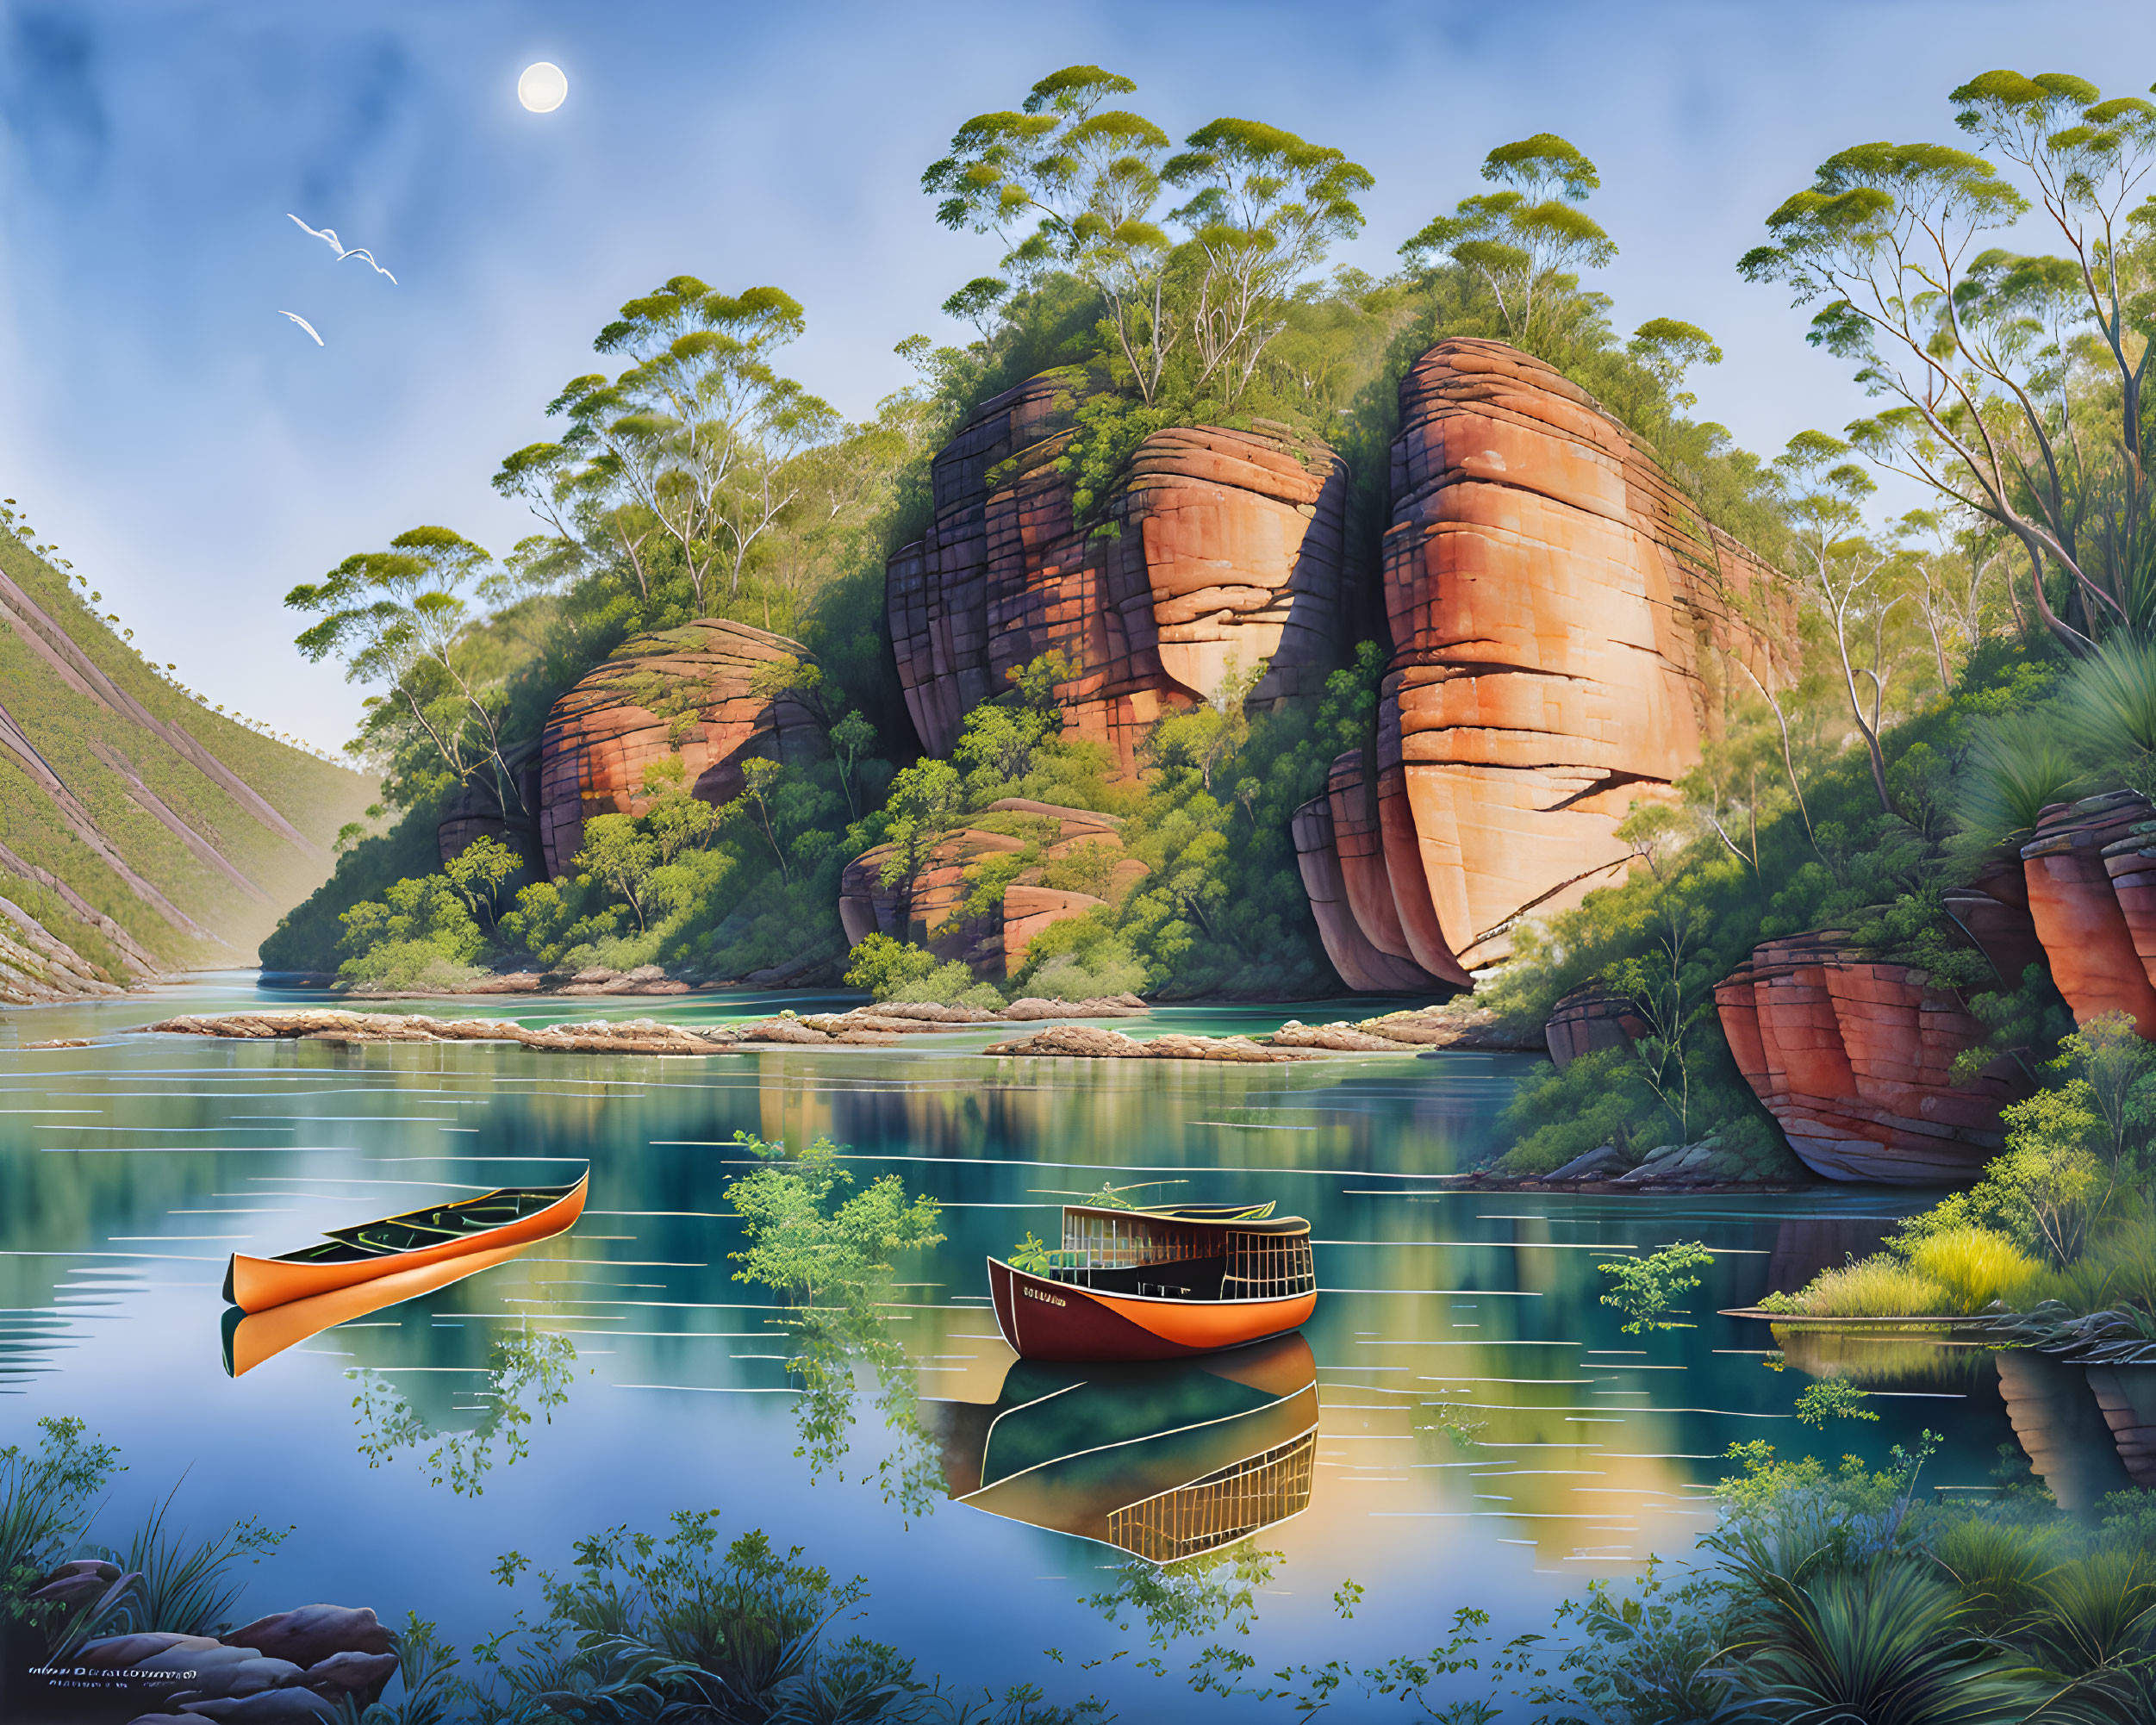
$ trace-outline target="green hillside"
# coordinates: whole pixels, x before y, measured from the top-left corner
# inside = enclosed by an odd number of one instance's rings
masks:
[[[371,780],[212,713],[155,671],[71,585],[67,576],[18,539],[9,511],[0,516],[0,895],[17,915],[0,911],[0,1000],[36,1000],[166,969],[251,963],[259,939],[330,873],[336,831],[361,814],[377,790]]]

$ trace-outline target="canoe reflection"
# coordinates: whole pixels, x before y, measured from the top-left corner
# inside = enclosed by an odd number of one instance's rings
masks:
[[[1086,1365],[1013,1361],[994,1403],[924,1402],[923,1421],[939,1442],[949,1497],[988,1512],[1116,1547],[1161,1565],[1228,1545],[1300,1513],[1310,1504],[1319,1415],[1313,1354],[1299,1333],[1191,1361]]]
[[[224,1364],[228,1375],[236,1378],[273,1356],[335,1325],[361,1318],[383,1308],[430,1293],[519,1257],[538,1242],[526,1242],[397,1272],[347,1287],[297,1299],[250,1315],[236,1305],[227,1308],[222,1324]]]

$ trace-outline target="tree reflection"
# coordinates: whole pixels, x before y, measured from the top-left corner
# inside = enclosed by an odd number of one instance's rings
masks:
[[[1257,1618],[1256,1592],[1269,1584],[1284,1553],[1249,1541],[1162,1566],[1137,1558],[1113,1567],[1111,1584],[1081,1601],[1120,1628],[1143,1624],[1153,1652],[1136,1665],[1165,1676],[1167,1654],[1178,1644],[1211,1638],[1188,1663],[1187,1681],[1194,1692],[1237,1693],[1241,1679],[1256,1663],[1246,1645]]]
[[[564,1335],[531,1331],[527,1325],[495,1342],[489,1352],[486,1387],[473,1393],[482,1407],[451,1411],[477,1411],[480,1417],[470,1429],[444,1430],[436,1419],[414,1408],[397,1386],[376,1369],[360,1367],[346,1373],[358,1387],[352,1404],[358,1412],[360,1454],[373,1469],[426,1447],[419,1464],[434,1486],[446,1483],[456,1495],[478,1497],[500,1447],[505,1466],[528,1456],[531,1426],[535,1415],[551,1426],[553,1411],[565,1404],[576,1357],[574,1343]]]
[[[899,1175],[886,1175],[848,1196],[854,1177],[838,1164],[839,1150],[822,1136],[790,1158],[785,1147],[738,1130],[733,1142],[766,1165],[727,1184],[726,1195],[745,1224],[748,1249],[729,1255],[742,1267],[734,1280],[765,1286],[779,1297],[786,1310],[773,1322],[787,1332],[791,1344],[787,1367],[802,1386],[796,1406],[797,1454],[807,1460],[812,1481],[828,1469],[841,1480],[856,1420],[856,1379],[863,1367],[875,1385],[871,1399],[892,1435],[893,1448],[875,1464],[883,1501],[897,1503],[907,1516],[927,1515],[942,1490],[942,1472],[938,1448],[922,1424],[913,1361],[890,1330],[893,1258],[898,1251],[926,1249],[942,1242],[939,1205],[925,1196],[909,1197]]]

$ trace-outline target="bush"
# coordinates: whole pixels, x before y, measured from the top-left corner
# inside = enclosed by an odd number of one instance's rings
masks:
[[[2004,1235],[1978,1226],[1962,1226],[1931,1234],[1915,1242],[1908,1254],[1909,1267],[1916,1274],[1941,1286],[1956,1311],[1971,1314],[1983,1311],[1997,1299],[2014,1307],[2029,1297],[2045,1267],[2022,1252]]]
[[[1880,1254],[1840,1268],[1823,1271],[1798,1297],[1804,1314],[1813,1317],[1867,1317],[1948,1315],[1960,1310],[1946,1287],[1891,1255]]]
[[[445,875],[429,875],[397,881],[388,887],[381,901],[362,901],[341,914],[345,931],[340,948],[349,956],[338,971],[340,983],[377,989],[452,987],[476,974],[476,962],[484,950],[485,940],[466,903]]]
[[[926,979],[936,972],[938,963],[932,954],[910,943],[879,932],[870,934],[852,949],[850,965],[843,978],[849,987],[863,990],[879,1000],[893,999],[899,988]]]
[[[1630,1141],[1638,1118],[1659,1112],[1637,1080],[1636,1063],[1623,1049],[1602,1049],[1577,1057],[1561,1073],[1547,1062],[1535,1068],[1501,1115],[1500,1125],[1518,1135],[1517,1141],[1496,1166],[1501,1174],[1530,1175],[1546,1174],[1605,1143],[1612,1143],[1635,1161],[1639,1152]]]

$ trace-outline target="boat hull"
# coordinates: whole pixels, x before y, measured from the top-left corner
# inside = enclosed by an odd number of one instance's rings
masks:
[[[234,1254],[227,1277],[227,1298],[244,1311],[254,1314],[293,1301],[347,1288],[405,1271],[425,1268],[472,1255],[539,1241],[567,1230],[581,1216],[588,1197],[589,1172],[567,1193],[545,1208],[511,1223],[412,1251],[346,1262],[308,1263]]]
[[[533,1242],[473,1253],[433,1265],[396,1270],[365,1283],[287,1302],[258,1313],[248,1313],[235,1306],[227,1307],[223,1333],[227,1374],[237,1378],[267,1360],[324,1330],[449,1286],[466,1278],[517,1259]]]
[[[1234,1348],[1292,1332],[1307,1321],[1315,1309],[1316,1291],[1281,1298],[1203,1301],[1100,1292],[1037,1276],[991,1257],[988,1261],[991,1295],[1000,1330],[1013,1349],[1025,1359],[1073,1362],[1180,1359]]]

